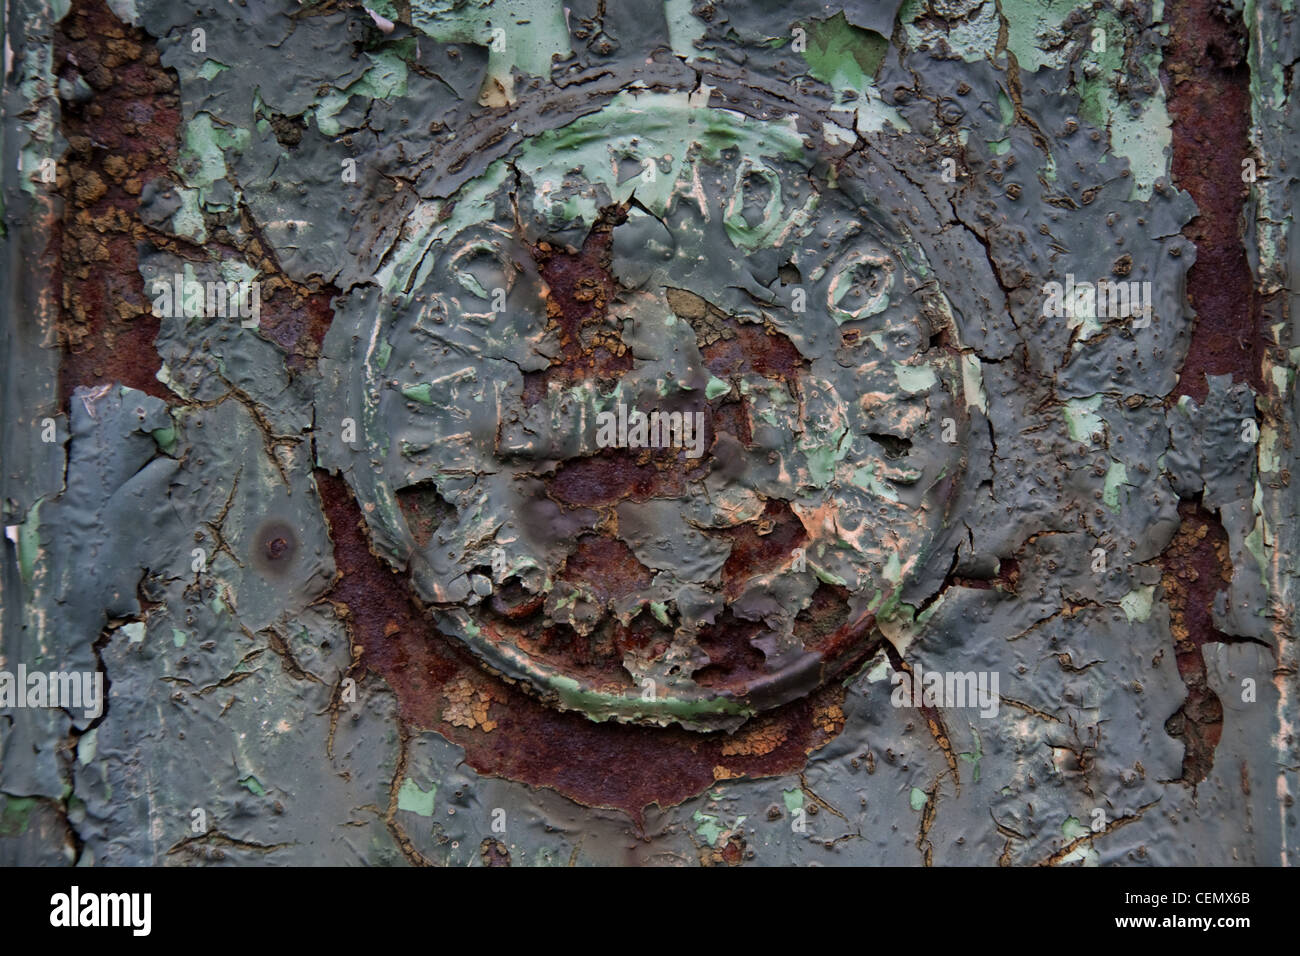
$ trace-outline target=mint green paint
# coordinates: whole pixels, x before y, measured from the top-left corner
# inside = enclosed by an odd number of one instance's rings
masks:
[[[793,814],[802,809],[804,805],[804,793],[802,789],[797,788],[790,790],[783,790],[783,801],[787,811]]]
[[[1062,825],[1062,832],[1067,840],[1074,840],[1089,835],[1091,832],[1089,828],[1083,824],[1075,817],[1071,816],[1066,819]]]
[[[810,74],[837,90],[848,89],[862,91],[872,83],[889,47],[889,40],[876,32],[860,28],[849,23],[841,11],[827,20],[810,20],[802,24],[807,34],[806,49],[802,52]]]
[[[705,394],[707,399],[711,400],[723,395],[727,394],[732,390],[732,386],[722,379],[715,377],[711,377],[705,388]]]
[[[1103,501],[1110,510],[1117,514],[1121,512],[1121,505],[1119,499],[1120,491],[1127,483],[1127,472],[1123,463],[1112,461],[1106,473],[1103,488]]]
[[[900,387],[911,395],[930,391],[938,381],[932,366],[927,365],[917,366],[907,366],[895,361],[894,366],[896,379]]]
[[[1153,606],[1154,585],[1146,585],[1133,589],[1120,598],[1120,604],[1129,622],[1144,622],[1148,620]]]
[[[230,66],[210,58],[204,61],[197,72],[197,75],[201,78],[209,81],[224,71],[230,69]]]
[[[5,794],[0,794],[0,835],[7,836],[21,836],[28,831],[30,824],[30,815],[37,802],[35,798],[10,796]]]
[[[700,57],[701,53],[695,47],[696,42],[703,39],[706,34],[706,25],[691,13],[695,0],[663,0],[664,13],[668,28],[670,44],[675,55],[687,59]]]
[[[433,405],[430,383],[421,383],[414,385],[406,385],[401,388],[401,394],[407,398],[425,405]]]
[[[928,800],[926,793],[918,788],[912,786],[909,797],[912,811],[921,811],[925,806]]]
[[[849,586],[845,580],[826,569],[821,567],[813,562],[809,561],[806,565],[812,569],[817,578],[823,582],[841,587]]]
[[[175,451],[177,440],[177,429],[173,426],[168,426],[163,428],[155,429],[150,433],[155,442],[158,446],[165,454],[170,455]]]
[[[1072,399],[1065,402],[1063,408],[1069,435],[1072,440],[1092,445],[1092,435],[1103,431],[1103,420],[1095,413],[1101,404],[1103,395],[1098,394],[1087,398]]]
[[[430,789],[426,791],[418,786],[410,777],[403,779],[398,795],[397,805],[399,810],[411,812],[424,817],[433,817],[437,785],[431,784]]]
[[[700,836],[711,846],[716,846],[717,841],[723,829],[716,816],[696,811],[693,815],[693,819],[697,826],[696,833]]]
[[[77,760],[83,767],[95,759],[97,748],[97,727],[90,729],[79,738],[77,744]]]
[[[39,535],[40,522],[39,513],[43,498],[38,498],[33,504],[26,519],[18,529],[18,557],[20,572],[24,583],[31,585],[40,542]]]
[[[478,99],[482,104],[503,105],[513,99],[512,69],[533,76],[550,77],[552,58],[569,56],[571,48],[564,7],[559,0],[429,0],[411,0],[410,19],[413,26],[433,39],[449,43],[473,43],[488,48],[488,70]],[[494,35],[493,29],[503,31]]]

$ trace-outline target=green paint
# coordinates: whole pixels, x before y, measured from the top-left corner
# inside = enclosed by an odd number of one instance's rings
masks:
[[[415,385],[409,385],[401,387],[401,394],[408,399],[427,405],[432,405],[431,385],[427,383],[422,383]]]
[[[850,24],[841,12],[826,20],[810,20],[802,25],[807,33],[807,46],[803,53],[811,75],[837,90],[848,89],[861,91],[871,84],[889,48],[889,39],[875,32]]]
[[[97,750],[97,737],[98,727],[89,730],[78,739],[77,746],[77,759],[82,766],[86,766],[95,758]]]
[[[26,797],[18,797],[0,794],[0,836],[11,837],[20,836],[26,833],[30,825],[30,816],[37,803],[36,798]]]
[[[265,796],[266,791],[254,775],[250,774],[239,780],[240,785],[244,787],[251,793],[259,797]]]
[[[1120,606],[1124,611],[1129,622],[1145,622],[1149,618],[1153,605],[1154,585],[1146,585],[1131,590],[1120,599]]]
[[[928,796],[924,791],[913,786],[910,791],[910,806],[913,811],[921,811],[925,806],[928,801]]]
[[[563,4],[557,0],[436,0],[411,0],[409,21],[417,29],[438,41],[449,43],[474,43],[488,48],[488,69],[480,95],[480,103],[502,105],[513,99],[512,69],[533,76],[549,77],[553,57],[565,58],[572,52]]]
[[[907,366],[895,361],[894,366],[896,379],[900,387],[910,394],[917,394],[930,391],[937,383],[937,378],[932,367],[928,365],[916,366]]]
[[[1063,407],[1070,439],[1091,446],[1093,434],[1103,432],[1103,421],[1095,412],[1101,406],[1102,395],[1098,394],[1087,398],[1073,399],[1066,401]]]
[[[228,65],[209,58],[205,60],[197,72],[197,75],[201,78],[209,81],[224,71],[230,69]]]
[[[1067,840],[1074,840],[1089,835],[1091,832],[1089,828],[1081,823],[1077,818],[1071,816],[1066,819],[1062,825],[1062,832]]]
[[[697,826],[696,832],[711,846],[716,846],[718,838],[723,831],[723,827],[719,823],[716,816],[696,811],[692,817]]]
[[[177,440],[177,429],[173,426],[169,426],[153,430],[150,434],[162,452],[168,455],[172,455],[175,451]]]
[[[403,779],[402,785],[399,789],[397,805],[399,810],[411,812],[424,817],[431,817],[434,812],[436,792],[437,788],[436,784],[431,784],[429,790],[421,789],[412,779],[408,777]]]
[[[39,530],[40,526],[39,513],[43,499],[37,499],[33,504],[25,520],[18,530],[18,557],[20,572],[24,583],[30,585],[33,577],[36,559],[40,545]]]
[[[663,0],[664,13],[668,28],[670,44],[675,55],[687,59],[701,57],[701,52],[695,49],[695,44],[705,37],[707,28],[705,24],[691,13],[696,0]]]
[[[789,790],[783,790],[783,801],[787,811],[793,814],[802,809],[804,805],[804,791],[800,788]]]
[[[728,394],[732,389],[731,385],[725,381],[716,377],[711,377],[705,388],[705,394],[707,399],[711,400],[723,395]]]
[[[1110,510],[1117,514],[1122,510],[1119,500],[1120,489],[1127,483],[1127,474],[1125,466],[1121,463],[1112,461],[1106,473],[1103,488],[1103,501]]]
[[[671,626],[671,621],[667,611],[667,603],[651,601],[649,605],[652,613],[657,620],[662,624],[666,626]]]

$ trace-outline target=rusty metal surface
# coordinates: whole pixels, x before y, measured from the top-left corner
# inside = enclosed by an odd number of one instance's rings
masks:
[[[10,10],[4,134],[7,339],[3,450],[7,539],[0,596],[0,860],[76,863],[667,864],[1270,864],[1295,862],[1294,347],[1289,305],[1293,32],[1271,3],[1098,4],[916,0],[850,4],[447,2],[187,7],[162,0],[26,1]],[[106,676],[101,712],[2,695],[18,669]],[[215,308],[212,291],[249,287],[255,309]]]

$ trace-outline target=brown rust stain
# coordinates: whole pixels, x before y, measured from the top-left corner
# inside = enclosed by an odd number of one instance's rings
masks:
[[[317,470],[316,480],[331,532],[338,575],[327,598],[344,613],[363,666],[382,677],[396,693],[404,722],[437,732],[465,749],[467,763],[478,772],[551,788],[583,804],[623,810],[640,825],[646,806],[671,806],[701,792],[721,778],[778,775],[799,771],[811,754],[843,730],[842,688],[833,685],[765,715],[763,732],[774,745],[737,745],[734,735],[594,722],[579,714],[555,710],[506,681],[485,672],[470,654],[434,628],[415,604],[404,576],[389,569],[369,548],[360,511],[342,478]],[[460,700],[474,702],[469,711],[476,727],[446,720],[449,690]],[[489,732],[480,717],[497,726]],[[487,709],[473,709],[484,699]]]
[[[1242,160],[1251,155],[1248,138],[1251,111],[1245,30],[1238,13],[1227,19],[1222,5],[1212,0],[1185,0],[1165,7],[1170,27],[1162,70],[1172,124],[1172,170],[1174,182],[1194,198],[1199,213],[1182,231],[1197,246],[1197,257],[1187,276],[1187,295],[1197,315],[1190,345],[1172,401],[1185,394],[1202,403],[1207,393],[1206,375],[1231,374],[1263,394],[1262,369],[1265,341],[1258,317],[1254,285],[1241,234],[1242,215],[1248,187],[1242,180]]]
[[[1263,395],[1262,365],[1266,344],[1257,296],[1240,228],[1249,186],[1242,180],[1242,160],[1249,157],[1250,96],[1245,27],[1239,16],[1211,0],[1189,0],[1166,7],[1170,28],[1162,68],[1172,126],[1174,182],[1194,198],[1199,212],[1182,233],[1197,246],[1197,259],[1187,276],[1187,296],[1197,315],[1178,385],[1168,399],[1171,404],[1184,394],[1202,403],[1208,393],[1207,375],[1230,374]],[[1232,573],[1227,536],[1220,522],[1197,501],[1180,502],[1181,527],[1161,559],[1163,591],[1171,612],[1171,627],[1179,672],[1187,688],[1187,699],[1166,722],[1166,731],[1183,741],[1185,748],[1181,780],[1192,786],[1208,777],[1223,727],[1223,707],[1208,684],[1202,648],[1206,642],[1238,640],[1214,627],[1211,610],[1215,593],[1228,585]]]
[[[1170,624],[1180,674],[1188,690],[1185,702],[1166,722],[1166,730],[1185,744],[1181,781],[1193,785],[1207,778],[1213,764],[1214,752],[1223,732],[1223,707],[1208,683],[1202,646],[1209,641],[1232,642],[1237,640],[1215,628],[1210,611],[1215,593],[1231,584],[1232,571],[1227,534],[1217,519],[1194,502],[1184,502],[1179,506],[1182,523],[1170,546],[1161,557],[1162,572],[1161,586],[1172,617]]]
[[[210,261],[210,250],[261,269],[260,333],[283,349],[290,374],[313,367],[333,315],[331,300],[338,290],[322,282],[300,283],[287,278],[246,214],[242,216],[242,238],[213,222],[206,247],[147,225],[140,218],[141,195],[151,183],[165,189],[175,187],[181,118],[176,74],[162,66],[154,40],[143,30],[120,22],[101,0],[78,0],[56,29],[53,60],[55,76],[71,81],[81,76],[94,94],[83,103],[62,103],[62,122],[68,150],[59,166],[58,186],[66,206],[52,241],[58,246],[57,284],[62,308],[58,331],[63,354],[60,375],[61,398],[65,405],[76,387],[120,383],[173,403],[179,398],[155,378],[162,360],[153,346],[161,325],[138,269],[138,244],[146,242],[190,262]]]
[[[571,385],[592,379],[613,379],[632,368],[632,356],[614,331],[607,326],[608,310],[618,288],[611,270],[613,228],[626,221],[629,206],[616,204],[603,209],[579,250],[563,248],[543,240],[530,248],[543,282],[549,331],[553,333],[561,349],[561,355],[546,369],[524,374],[524,403],[529,404],[541,401],[552,385]]]
[[[63,130],[69,149],[59,167],[59,185],[66,207],[58,232],[62,311],[58,334],[62,345],[61,392],[65,406],[75,387],[118,382],[168,401],[176,397],[154,377],[161,361],[153,346],[159,327],[137,270],[137,243],[149,233],[138,216],[139,197],[145,184],[154,179],[168,179],[176,158],[180,115],[175,74],[161,67],[158,51],[145,31],[122,24],[101,0],[79,0],[55,31],[53,70],[58,78],[83,78],[94,93],[85,103],[62,103]]]

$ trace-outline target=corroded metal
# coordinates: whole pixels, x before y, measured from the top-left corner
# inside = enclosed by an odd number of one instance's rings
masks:
[[[858,659],[877,637],[876,617],[897,615],[901,587],[928,558],[962,476],[967,419],[958,331],[926,252],[895,217],[899,197],[884,176],[843,167],[807,143],[792,121],[759,118],[684,90],[620,94],[602,109],[522,141],[443,199],[410,208],[387,285],[400,291],[382,301],[345,386],[365,395],[360,466],[350,472],[374,536],[410,578],[439,629],[462,640],[493,670],[526,683],[548,700],[591,717],[724,728],[813,690]],[[847,621],[834,633],[814,635],[800,621],[820,586],[848,603]],[[790,529],[782,552],[741,567],[727,565],[737,538],[771,535],[778,515]],[[567,236],[594,260],[588,277],[568,283],[557,265]],[[637,432],[635,416],[684,415],[685,431]],[[618,588],[615,551],[640,586]],[[721,643],[736,643],[744,660],[718,664]],[[580,566],[582,554],[598,548],[608,559]]]

